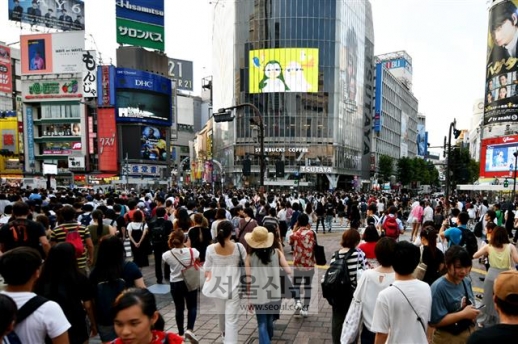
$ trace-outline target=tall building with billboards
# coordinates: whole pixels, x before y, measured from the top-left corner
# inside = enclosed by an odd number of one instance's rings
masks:
[[[293,186],[308,186],[322,190],[359,187],[362,175],[368,176],[371,139],[373,74],[373,29],[371,5],[369,1],[301,0],[278,1],[260,0],[254,1],[239,0],[214,6],[213,59],[213,109],[219,109],[249,102],[259,109],[264,121],[264,152],[259,147],[256,132],[249,122],[255,115],[250,107],[238,108],[234,121],[214,124],[213,156],[224,168],[226,183],[240,186],[258,186],[261,154],[265,156],[267,174],[264,182],[268,189]],[[242,162],[251,160],[251,176],[242,179]],[[284,177],[274,177],[279,160],[284,162]]]
[[[374,121],[373,129],[375,133],[372,140],[372,149],[376,163],[381,155],[386,155],[396,159],[404,157],[414,157],[418,155],[418,147],[417,143],[418,133],[418,101],[411,91],[411,66],[412,62],[410,56],[404,52],[399,52],[376,56],[375,80]],[[398,74],[398,69],[402,68],[407,72],[401,73],[402,77],[397,77],[391,71],[396,65]]]

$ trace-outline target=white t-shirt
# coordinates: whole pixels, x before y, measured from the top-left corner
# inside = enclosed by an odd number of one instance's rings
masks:
[[[372,332],[379,333],[389,333],[386,344],[397,343],[403,343],[424,344],[428,343],[426,332],[431,313],[432,298],[430,286],[424,282],[414,279],[407,281],[396,281],[392,284],[396,286],[406,295],[412,306],[412,307],[399,290],[395,287],[391,286],[381,291],[378,296],[374,312],[372,327]],[[413,307],[418,314],[425,328],[424,329],[418,320],[416,315],[412,309]]]
[[[162,258],[170,267],[170,282],[178,282],[183,281],[182,270],[191,265],[191,259],[190,250],[192,250],[193,255],[193,259],[196,260],[199,256],[199,251],[194,248],[174,248],[174,249],[167,251],[163,254]],[[174,252],[175,257],[172,256]]]
[[[381,273],[377,271],[369,269],[369,270],[364,271],[354,292],[354,299],[362,302],[362,311],[363,321],[367,329],[371,330],[374,313],[374,310],[378,294],[393,283],[395,278],[395,273]]]
[[[21,323],[15,326],[15,331],[22,343],[32,343],[37,344],[44,343],[46,334],[52,339],[57,337],[66,332],[71,326],[64,314],[60,306],[55,301],[48,301],[42,305]],[[30,292],[9,292],[3,291],[0,293],[7,295],[13,299],[19,309],[28,301],[37,294]]]

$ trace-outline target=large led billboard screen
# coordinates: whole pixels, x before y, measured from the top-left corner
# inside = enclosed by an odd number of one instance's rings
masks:
[[[84,0],[45,0],[8,0],[8,4],[9,20],[15,21],[51,29],[56,29],[65,31],[70,30],[84,30]]]
[[[249,93],[295,92],[318,92],[319,50],[315,48],[279,48],[277,49],[263,49],[250,51],[249,56]]]
[[[516,47],[518,43],[518,0],[509,0],[500,2],[495,5],[490,9],[488,33],[488,50],[486,69],[484,124],[511,122],[518,122],[518,80],[517,76],[518,66],[517,60],[518,54]]]
[[[47,34],[23,35],[20,37],[21,53],[21,63],[22,75],[47,74],[76,73],[81,72],[83,67],[82,64],[83,53],[85,45],[84,40],[84,31]]]
[[[508,136],[498,137],[482,140],[481,151],[480,174],[481,178],[505,177],[512,176],[515,168],[515,158],[513,154],[514,152],[518,151],[518,135],[514,135],[512,136]]]
[[[117,122],[129,122],[151,124],[162,126],[170,126],[172,121],[171,114],[171,80],[165,77],[147,72],[130,69],[116,68],[115,78],[117,117]]]
[[[145,126],[141,127],[142,131],[141,136],[141,159],[146,160],[152,160],[165,161],[167,160],[166,141],[167,137],[165,128],[159,128],[151,126]]]

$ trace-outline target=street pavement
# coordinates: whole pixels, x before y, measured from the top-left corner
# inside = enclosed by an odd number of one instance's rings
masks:
[[[313,292],[309,316],[305,318],[294,315],[292,310],[283,309],[279,320],[275,322],[272,344],[304,344],[308,343],[317,344],[323,344],[332,343],[331,334],[331,318],[332,312],[331,307],[323,297],[319,289]],[[175,308],[169,290],[169,284],[157,285],[154,273],[154,266],[150,255],[150,266],[143,269],[146,284],[155,294],[159,310],[165,319],[167,331],[177,332],[175,320]],[[222,343],[218,323],[218,316],[203,306],[210,304],[210,300],[200,293],[199,302],[199,309],[194,330],[201,343]],[[258,343],[257,323],[254,315],[242,311],[239,322],[239,343],[252,344]],[[346,229],[344,225],[340,227],[338,223],[334,223],[331,233],[322,234],[319,229],[318,240],[319,244],[325,247],[328,262],[334,251],[340,248],[341,235]],[[483,294],[482,283],[479,278],[485,274],[484,268],[475,261],[471,276],[475,294]],[[325,272],[327,265],[317,268],[318,274],[314,278],[313,285],[319,287],[321,278]],[[285,254],[290,263],[292,259],[289,246],[285,245]],[[293,300],[284,300],[283,304],[286,308],[293,307]],[[405,234],[401,236],[399,240],[409,240],[410,234],[408,230]]]

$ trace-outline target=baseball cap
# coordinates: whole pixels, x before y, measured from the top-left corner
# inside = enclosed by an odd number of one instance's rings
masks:
[[[507,300],[509,296],[514,296],[511,303],[518,305],[518,271],[506,271],[499,274],[494,284],[494,293],[498,299],[508,302],[511,300]]]

